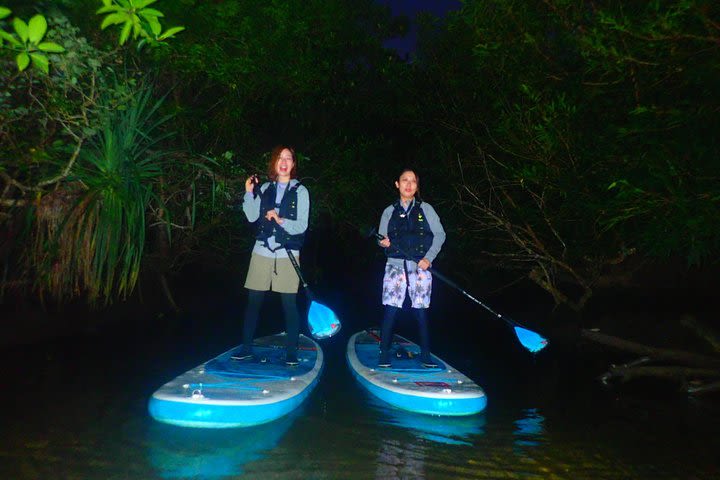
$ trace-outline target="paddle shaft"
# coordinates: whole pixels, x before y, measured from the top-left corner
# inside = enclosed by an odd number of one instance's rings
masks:
[[[329,308],[315,301],[314,295],[303,277],[298,263],[293,253],[286,247],[287,254],[305,290],[306,296],[309,302],[308,314],[307,319],[311,334],[316,339],[321,339],[328,338],[336,334],[341,329],[341,324],[335,313]]]
[[[289,248],[284,247],[290,261],[297,275],[305,290],[306,297],[308,301],[308,314],[307,319],[309,328],[312,336],[317,339],[328,338],[338,332],[341,326],[340,321],[332,310],[325,306],[315,301],[314,295],[303,276],[299,265],[295,256]],[[329,333],[327,331],[329,326]]]
[[[302,275],[299,265],[294,255],[290,249],[286,247],[284,247],[289,259],[299,278],[308,295],[312,299],[312,294],[307,283]],[[259,188],[256,183],[257,190],[259,191]],[[277,222],[273,217],[272,221]]]
[[[457,290],[465,296],[479,305],[498,318],[504,321],[509,325],[523,327],[511,319],[500,314],[484,303],[470,294],[456,283],[441,273],[436,269],[432,267],[428,269],[433,275],[451,287]],[[397,247],[401,254],[410,259],[413,257],[409,255],[404,251],[398,247]],[[379,240],[383,240],[385,237],[377,232],[374,237]]]
[[[429,268],[433,275],[451,287],[457,290],[471,300],[481,306],[489,312],[498,318],[504,320],[508,325],[515,326],[520,326],[518,323],[500,314],[495,311],[490,307],[480,300],[476,298],[469,293],[447,277],[439,272],[433,268]]]
[[[285,250],[302,284],[305,289],[307,295],[312,302],[313,299],[313,295],[310,289],[301,272],[300,267],[293,253],[289,248],[285,248]]]

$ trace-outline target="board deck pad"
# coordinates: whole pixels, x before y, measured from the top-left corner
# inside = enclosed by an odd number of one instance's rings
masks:
[[[420,350],[419,346],[398,335],[394,335],[389,354],[391,363],[391,367],[383,370],[392,371],[404,371],[435,372],[445,370],[445,365],[443,361],[434,355],[431,355],[432,360],[438,365],[434,368],[425,368],[420,361]],[[369,368],[377,368],[379,357],[379,344],[380,338],[377,330],[368,330],[365,336],[359,338],[355,345],[356,351],[358,358],[362,364]]]
[[[313,349],[300,350],[298,354],[299,364],[293,367],[288,367],[285,363],[285,349],[275,345],[268,346],[256,343],[252,346],[253,356],[247,359],[237,360],[230,358],[235,354],[239,352],[240,348],[233,349],[229,355],[223,355],[208,362],[205,367],[206,373],[226,376],[241,377],[263,376],[267,377],[288,378],[308,373],[314,365]]]
[[[420,361],[420,351],[419,346],[398,335],[394,335],[390,355],[391,368],[378,367],[380,338],[378,330],[367,330],[354,334],[349,340],[347,350],[347,359],[351,370],[358,381],[374,395],[387,403],[406,410],[434,415],[445,415],[460,416],[478,413],[485,408],[487,400],[483,390],[469,378],[436,356],[431,354],[432,361],[438,365],[433,368],[425,368]]]

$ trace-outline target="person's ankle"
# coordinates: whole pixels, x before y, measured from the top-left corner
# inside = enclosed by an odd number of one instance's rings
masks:
[[[250,358],[253,356],[252,349],[251,347],[244,344],[236,352],[231,355],[231,359],[236,360],[242,360]]]
[[[425,351],[422,351],[420,357],[420,362],[424,368],[436,368],[438,365],[433,360],[429,352]]]
[[[294,366],[299,364],[299,361],[296,352],[287,352],[286,355],[286,362],[285,360],[286,365],[290,366]]]

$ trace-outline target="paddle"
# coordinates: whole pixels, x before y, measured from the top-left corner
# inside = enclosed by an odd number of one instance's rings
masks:
[[[457,290],[465,296],[481,306],[496,317],[506,322],[514,331],[520,343],[528,350],[534,353],[538,352],[547,346],[548,342],[544,337],[522,326],[518,323],[511,319],[498,313],[481,301],[471,295],[457,284],[434,268],[429,268],[433,275],[451,287]],[[383,240],[384,236],[378,233],[374,228],[371,232],[371,236],[379,240]],[[401,253],[408,258],[413,258],[402,250],[398,248]]]
[[[341,327],[341,322],[332,310],[328,307],[315,301],[312,291],[303,277],[298,263],[294,255],[291,250],[286,248],[286,252],[305,290],[307,296],[310,301],[310,306],[308,312],[308,323],[311,335],[316,339],[323,339],[328,338],[338,333]]]

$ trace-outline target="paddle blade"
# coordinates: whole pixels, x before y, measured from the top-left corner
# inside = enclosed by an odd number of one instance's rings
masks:
[[[517,337],[521,344],[528,350],[534,353],[538,352],[547,346],[548,342],[546,339],[535,332],[529,330],[518,326],[513,326],[514,330]]]
[[[328,338],[338,333],[341,327],[341,323],[333,311],[329,308],[315,301],[312,301],[308,313],[308,323],[311,334],[313,338],[318,339]]]

